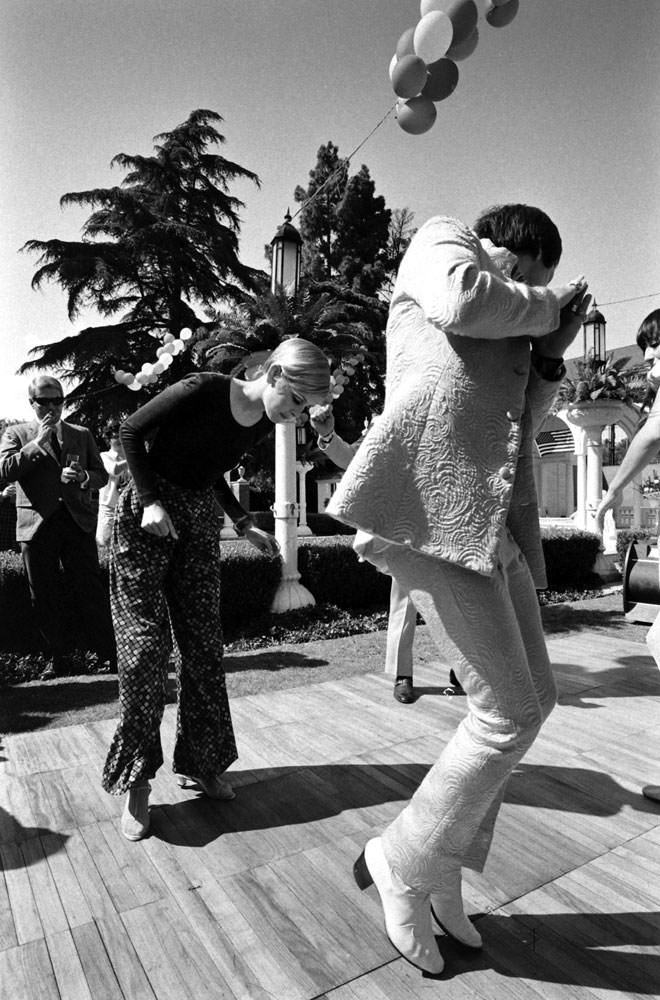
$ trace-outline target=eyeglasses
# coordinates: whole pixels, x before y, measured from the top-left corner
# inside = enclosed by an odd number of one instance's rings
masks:
[[[41,406],[45,407],[50,405],[55,406],[61,406],[64,402],[64,396],[57,396],[55,397],[33,397],[31,401]]]

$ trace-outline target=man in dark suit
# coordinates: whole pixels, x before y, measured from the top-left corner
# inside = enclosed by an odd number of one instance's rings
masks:
[[[71,647],[63,623],[59,598],[61,588],[60,565],[69,579],[77,600],[76,606],[82,628],[101,661],[114,668],[116,653],[107,592],[101,576],[95,539],[96,513],[90,493],[106,484],[107,476],[96,444],[88,429],[61,420],[64,398],[61,383],[51,376],[38,376],[29,385],[29,396],[36,420],[7,427],[0,443],[0,478],[16,483],[16,537],[20,546],[37,623],[52,661],[52,669],[47,675],[69,673]]]

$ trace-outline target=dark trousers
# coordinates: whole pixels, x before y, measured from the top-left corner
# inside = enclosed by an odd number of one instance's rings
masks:
[[[43,638],[46,651],[51,655],[61,655],[71,651],[72,644],[65,627],[61,599],[62,580],[60,570],[61,566],[72,589],[76,603],[76,620],[87,638],[88,646],[104,659],[115,658],[115,641],[110,614],[108,593],[102,579],[94,533],[85,532],[75,522],[63,505],[58,511],[42,524],[34,537],[28,542],[21,542],[21,551],[37,625]]]
[[[112,794],[125,793],[130,787],[154,776],[163,761],[160,730],[167,692],[168,664],[174,632],[180,655],[177,671],[177,725],[172,767],[176,773],[210,778],[226,770],[237,756],[223,667],[223,645],[220,609],[219,517],[212,489],[187,491],[158,477],[158,492],[175,526],[179,540],[150,534],[141,527],[143,508],[133,484],[120,494],[113,527],[110,569],[111,604],[117,639],[120,716],[103,771],[103,787]]]

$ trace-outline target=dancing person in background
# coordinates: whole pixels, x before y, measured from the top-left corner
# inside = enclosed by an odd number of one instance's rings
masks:
[[[596,512],[596,529],[602,537],[608,512],[615,513],[622,501],[623,490],[648,464],[656,460],[660,447],[660,393],[656,392],[660,386],[660,308],[650,313],[643,321],[639,328],[636,340],[650,366],[648,374],[649,382],[656,391],[655,399],[645,422],[635,435]],[[660,668],[660,614],[647,633],[646,644],[656,663]],[[644,796],[660,803],[660,785],[646,785],[641,789]]]
[[[126,485],[129,479],[128,467],[119,435],[120,425],[118,421],[112,420],[107,423],[102,434],[109,450],[101,452],[101,458],[109,480],[99,493],[99,503],[96,536],[97,545],[102,548],[108,547],[110,543],[115,510],[117,503],[120,489]]]
[[[403,704],[410,704],[416,700],[413,682],[413,646],[417,616],[417,611],[409,595],[396,579],[392,578],[390,596],[386,642],[385,673],[394,677],[393,688],[393,698]],[[364,433],[354,444],[349,444],[337,434],[331,405],[313,408],[310,412],[310,424],[317,434],[318,447],[340,468],[346,469],[360,446]],[[452,668],[448,679],[453,691],[446,693],[462,693],[462,689]]]
[[[171,642],[170,623],[181,655],[177,678],[178,710],[173,766],[182,786],[199,790],[213,799],[226,800],[235,797],[230,783],[222,776],[237,754],[225,684],[220,606],[220,518],[215,494],[239,533],[268,557],[278,554],[276,539],[255,527],[223,478],[238,462],[243,454],[270,431],[272,424],[294,421],[306,406],[325,401],[330,389],[330,368],[324,353],[299,337],[283,341],[265,362],[263,374],[250,382],[211,372],[190,375],[146,403],[121,425],[121,438],[132,481],[120,494],[114,522],[110,561],[111,601],[118,646],[120,720],[103,769],[103,786],[110,794],[127,794],[121,831],[128,840],[139,840],[148,833],[150,781],[163,761],[160,736]]]
[[[95,541],[96,511],[90,494],[105,484],[107,477],[94,438],[88,429],[62,420],[64,395],[61,383],[52,376],[38,376],[28,385],[29,398],[36,420],[7,426],[0,444],[0,478],[16,484],[16,538],[20,545],[36,621],[51,662],[42,675],[43,680],[68,674],[73,670],[72,639],[67,633],[61,600],[63,572],[76,600],[77,626],[85,635],[89,648],[96,651],[100,667],[115,670],[115,642],[109,608],[107,590],[102,578]]]
[[[408,961],[429,973],[439,973],[445,965],[433,933],[432,918],[459,942],[478,949],[480,933],[465,914],[461,888],[462,867],[482,871],[509,775],[531,745],[557,697],[543,634],[536,589],[546,586],[533,469],[534,432],[549,409],[564,373],[563,354],[580,329],[587,303],[585,279],[550,287],[562,248],[559,231],[543,211],[524,205],[504,205],[483,213],[472,230],[450,217],[433,217],[415,234],[403,259],[392,296],[387,331],[387,373],[384,411],[367,435],[327,507],[330,514],[370,535],[362,554],[401,583],[424,618],[442,657],[452,665],[467,696],[468,713],[402,812],[379,837],[371,838],[353,868],[361,889],[373,881],[379,891],[389,940]]]

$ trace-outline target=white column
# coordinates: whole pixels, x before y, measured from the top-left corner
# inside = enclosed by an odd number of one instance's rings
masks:
[[[275,425],[275,503],[273,507],[275,522],[275,535],[280,547],[282,562],[282,577],[271,606],[271,612],[280,613],[315,604],[313,596],[300,582],[300,576],[297,566],[297,528],[298,506],[296,500],[296,427],[293,421]]]
[[[238,535],[233,525],[233,523],[225,511],[223,513],[223,526],[221,529],[220,536],[221,540],[237,539]],[[224,477],[227,483],[230,484],[230,474],[228,471]]]
[[[298,478],[299,516],[297,531],[297,537],[303,537],[310,536],[313,534],[307,523],[306,494],[306,477],[308,473],[313,467],[313,463],[301,462],[296,462],[296,470]]]
[[[598,425],[585,428],[587,452],[586,487],[586,506],[585,529],[589,531],[594,530],[596,510],[602,497],[602,461],[601,457],[602,427]]]

